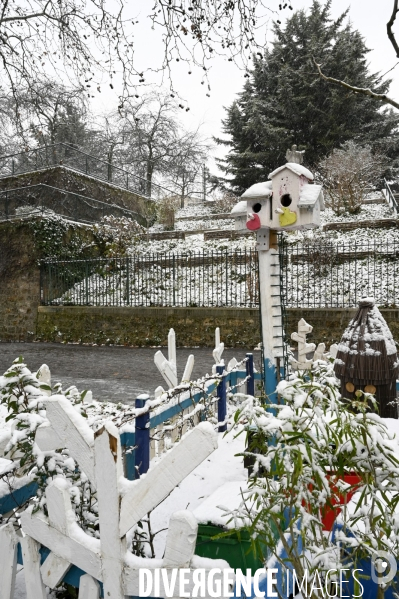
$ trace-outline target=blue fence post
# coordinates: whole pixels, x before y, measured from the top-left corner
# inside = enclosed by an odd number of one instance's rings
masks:
[[[226,381],[226,376],[222,377],[217,386],[218,408],[218,422],[225,422],[227,414],[227,404]],[[216,365],[216,371],[218,375],[222,375],[225,369],[225,365]],[[227,423],[218,426],[218,432],[225,432],[227,429]]]
[[[149,412],[147,412],[136,418],[135,437],[135,441],[137,448],[135,452],[135,478],[139,478],[140,476],[148,471],[150,462],[150,419]],[[150,397],[146,394],[142,394],[135,401],[135,408],[143,408]]]
[[[247,394],[250,395],[254,396],[255,394],[254,375],[254,363],[253,354],[251,353],[247,353],[246,355],[247,359],[246,364],[246,376],[249,377],[247,381]]]

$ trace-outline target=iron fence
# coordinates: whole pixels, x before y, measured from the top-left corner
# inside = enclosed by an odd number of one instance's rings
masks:
[[[0,192],[0,221],[24,217],[49,215],[53,213],[74,221],[88,223],[98,222],[105,216],[112,215],[118,217],[126,217],[140,222],[144,221],[143,217],[137,213],[121,207],[115,204],[104,202],[75,193],[63,190],[44,184],[39,184],[26,187],[12,189]]]
[[[150,199],[157,200],[166,196],[175,195],[169,189],[148,180],[140,176],[64,143],[57,143],[10,155],[0,157],[0,178],[43,169],[53,166],[62,165],[100,180],[106,181]]]
[[[355,307],[363,296],[374,297],[377,305],[384,307],[399,307],[399,242],[391,237],[384,240],[372,239],[349,243],[343,243],[333,239],[322,239],[294,244],[290,244],[280,239],[280,260],[282,297],[284,308],[342,308]]]
[[[135,255],[119,258],[76,260],[46,260],[41,263],[41,302],[46,305],[136,306],[226,307],[257,307],[259,303],[257,252],[252,249],[232,252],[195,252],[183,254],[155,254]]]

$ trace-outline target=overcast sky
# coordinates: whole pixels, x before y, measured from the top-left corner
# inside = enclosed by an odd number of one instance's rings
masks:
[[[181,113],[182,120],[187,127],[196,128],[200,123],[202,133],[208,137],[221,134],[221,122],[225,115],[224,106],[229,106],[243,87],[244,79],[244,72],[239,70],[233,63],[221,58],[216,58],[212,64],[209,77],[211,86],[210,98],[206,96],[206,85],[201,85],[201,72],[193,70],[193,75],[187,75],[188,67],[180,63],[174,63],[172,72],[175,85],[187,101],[190,111]],[[362,33],[370,50],[368,57],[372,71],[386,72],[396,64],[395,55],[386,35],[386,24],[392,12],[393,0],[354,0],[350,3],[345,0],[332,0],[331,12],[333,17],[337,17],[348,8],[350,9],[349,17],[354,27]],[[138,17],[140,24],[136,30],[135,38],[136,56],[143,68],[159,63],[162,50],[160,31],[151,29],[151,24],[147,16],[149,0],[130,0],[128,7]],[[114,102],[116,108],[116,100],[108,92],[93,100],[93,108],[98,112],[106,112]],[[390,93],[392,97],[399,99],[399,64],[389,75],[393,80]],[[312,0],[292,0],[293,9],[307,8],[312,4]],[[272,40],[271,21],[265,26],[263,34],[268,41]],[[278,18],[283,21],[292,11],[283,11]],[[270,0],[270,5],[277,6],[279,0]],[[214,151],[220,155],[226,150],[219,148]],[[399,20],[395,26],[399,36]]]

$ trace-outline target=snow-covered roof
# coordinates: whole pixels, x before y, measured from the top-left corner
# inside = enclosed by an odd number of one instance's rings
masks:
[[[308,169],[301,165],[296,163],[286,163],[286,164],[276,169],[271,173],[269,175],[270,180],[272,178],[281,171],[286,168],[287,168],[296,174],[300,176],[301,175],[305,176],[308,180],[313,180],[314,178],[313,174]]]
[[[247,202],[246,200],[242,200],[235,205],[231,211],[231,214],[237,215],[244,214],[246,215],[247,211]]]
[[[310,184],[306,184],[301,188],[298,204],[299,207],[313,207],[319,198],[321,211],[325,209],[323,192],[321,185]]]
[[[272,181],[266,181],[268,182],[257,183],[253,185],[243,193],[242,198],[249,199],[262,198],[269,197],[272,193]]]

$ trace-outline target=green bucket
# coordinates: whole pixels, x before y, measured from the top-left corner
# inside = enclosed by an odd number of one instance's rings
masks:
[[[239,569],[245,572],[249,567],[253,576],[257,569],[264,567],[264,558],[258,554],[254,554],[249,533],[245,530],[240,532],[239,534],[235,531],[227,536],[220,538],[214,538],[218,535],[228,531],[223,527],[217,526],[210,524],[199,524],[195,554],[202,557],[216,559],[225,559],[233,569]],[[263,555],[267,555],[266,547]]]

